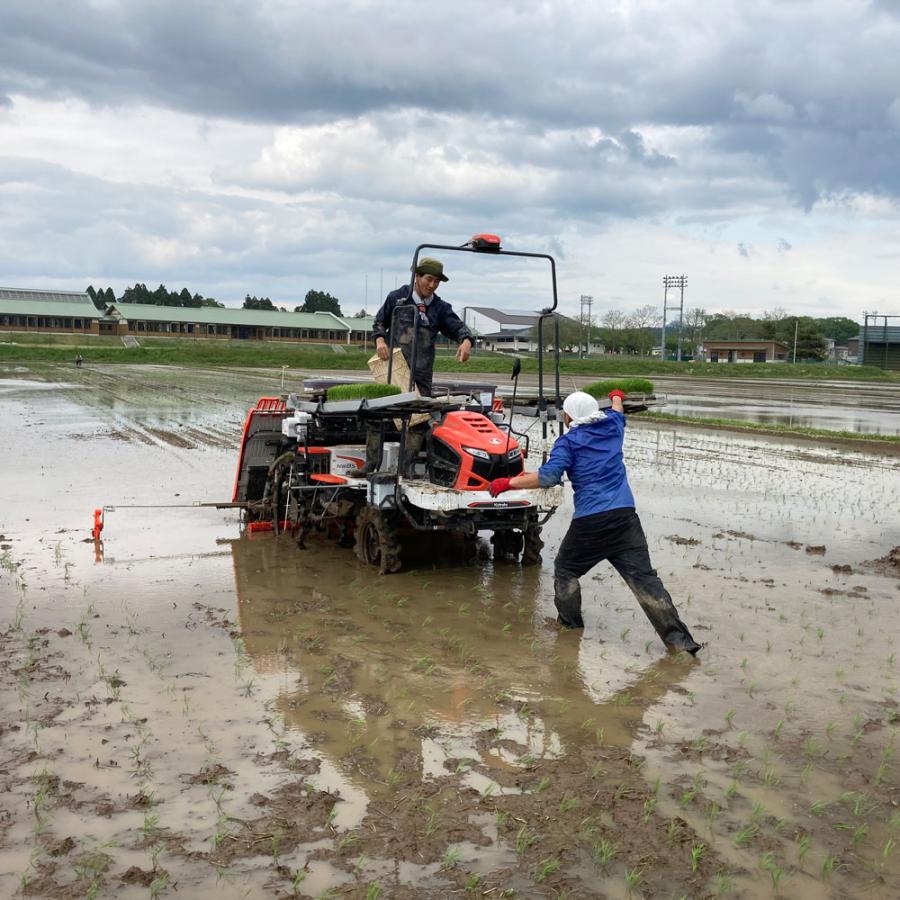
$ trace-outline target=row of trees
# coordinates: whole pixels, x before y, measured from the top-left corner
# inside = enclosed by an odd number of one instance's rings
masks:
[[[859,333],[859,324],[845,317],[812,318],[792,316],[782,309],[775,309],[758,318],[729,311],[710,313],[701,307],[685,310],[681,323],[677,318],[666,322],[666,353],[676,353],[680,331],[683,358],[695,356],[703,340],[744,340],[753,339],[778,340],[793,348],[796,335],[797,359],[825,359],[827,352],[827,338],[841,344]],[[662,318],[660,308],[645,304],[629,313],[614,308],[588,323],[564,318],[560,320],[560,346],[570,351],[601,345],[609,352],[645,356],[660,345]],[[544,330],[544,344],[551,345],[555,336],[552,325],[546,324]],[[532,341],[537,341],[536,326],[531,333]]]
[[[90,284],[85,290],[98,309],[104,309],[109,305],[117,302],[176,307],[210,307],[225,308],[223,304],[212,298],[207,298],[198,293],[192,294],[186,287],[179,291],[170,291],[161,283],[153,292],[143,283],[135,283],[134,286],[126,288],[118,299],[111,287],[96,289]],[[340,300],[329,293],[310,289],[306,294],[303,305],[293,307],[295,312],[309,312],[326,311],[341,316]],[[274,311],[287,311],[284,306],[278,307],[267,297],[258,297],[247,294],[242,305],[243,309]],[[359,317],[366,315],[364,311],[355,314]]]
[[[312,313],[321,311],[330,312],[338,316],[342,315],[340,301],[329,293],[310,289],[305,296],[303,304],[294,307],[294,312]],[[260,298],[247,294],[242,305],[243,309],[287,312],[285,307],[276,307],[268,297]]]
[[[206,298],[198,293],[191,294],[186,287],[179,291],[169,291],[162,283],[153,292],[143,283],[138,283],[125,289],[121,297],[117,298],[111,287],[97,290],[91,284],[85,289],[98,309],[104,309],[111,303],[132,303],[176,307],[223,307],[224,305],[211,298]]]

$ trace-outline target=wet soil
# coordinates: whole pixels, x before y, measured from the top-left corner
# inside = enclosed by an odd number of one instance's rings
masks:
[[[655,565],[696,637],[706,644],[697,661],[667,656],[625,587],[606,565],[584,576],[585,632],[560,632],[552,622],[552,559],[572,511],[568,502],[546,526],[543,567],[493,560],[485,538],[476,556],[411,548],[399,575],[379,577],[322,536],[298,550],[288,536],[244,535],[237,513],[190,506],[193,501],[229,500],[240,421],[257,396],[277,393],[270,377],[170,370],[58,372],[11,371],[0,397],[0,447],[6,462],[0,548],[0,894],[47,897],[105,896],[588,897],[892,897],[898,895],[897,622],[900,464],[895,457],[636,423],[629,429],[625,456]],[[88,540],[94,508],[110,503],[102,546]]]

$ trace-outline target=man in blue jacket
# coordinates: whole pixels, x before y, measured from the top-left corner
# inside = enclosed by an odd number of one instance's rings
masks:
[[[667,648],[695,654],[701,648],[680,618],[670,596],[652,566],[646,540],[628,481],[622,453],[625,424],[622,391],[611,391],[611,409],[601,412],[595,398],[577,390],[568,396],[563,405],[566,423],[570,430],[558,438],[547,461],[538,471],[492,481],[490,491],[492,497],[511,489],[547,488],[559,483],[566,472],[574,489],[575,513],[555,561],[554,597],[560,625],[570,628],[584,628],[579,578],[604,559],[608,560],[624,579]]]
[[[387,362],[389,355],[390,332],[394,330],[394,347],[400,347],[408,365],[412,367],[413,336],[416,335],[414,384],[422,396],[431,396],[432,390],[436,338],[439,333],[458,342],[456,357],[461,364],[468,361],[474,341],[469,330],[454,312],[451,305],[434,293],[438,285],[449,280],[443,271],[443,264],[437,259],[423,256],[417,263],[412,291],[409,284],[389,293],[375,316],[373,326],[376,354]],[[378,431],[370,427],[367,433],[365,465],[349,473],[353,477],[363,477],[372,473],[377,465],[379,453]],[[423,445],[427,431],[427,425],[409,427],[406,440],[403,468],[407,468]],[[414,326],[418,317],[418,329]]]

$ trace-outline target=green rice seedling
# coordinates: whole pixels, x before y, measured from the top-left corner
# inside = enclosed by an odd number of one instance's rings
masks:
[[[495,812],[496,821],[498,828],[502,828],[508,821],[510,817],[510,813],[507,811],[498,808]]]
[[[711,830],[713,828],[721,812],[721,810],[717,803],[711,802],[709,805],[707,812],[707,819]]]
[[[761,801],[755,801],[751,811],[751,822],[758,822],[765,814],[765,808]]]
[[[540,883],[544,882],[549,876],[559,870],[561,863],[558,858],[549,858],[539,862],[535,869],[534,878],[535,882]]]
[[[167,873],[161,873],[150,882],[149,889],[150,897],[154,900],[165,892],[168,884],[169,876]]]
[[[431,836],[440,828],[440,819],[438,811],[429,805],[425,806],[426,817],[425,832],[426,836]]]
[[[605,838],[601,838],[592,848],[592,855],[595,862],[602,868],[606,868],[616,855],[616,846]]]
[[[864,841],[868,834],[869,828],[867,824],[864,823],[855,827],[852,832],[851,843],[854,848]]]
[[[446,869],[452,869],[458,864],[460,856],[460,849],[457,847],[449,847],[446,851],[442,860],[441,868]]]
[[[400,394],[401,390],[398,386],[373,382],[371,383],[357,383],[331,386],[326,392],[326,397],[328,401],[373,399]]]
[[[349,833],[342,836],[336,843],[336,848],[339,852],[354,844],[359,840],[358,835],[351,833]]]
[[[810,807],[810,811],[813,815],[820,816],[826,812],[830,804],[826,801],[815,801]]]
[[[640,881],[643,874],[643,869],[635,868],[630,870],[626,869],[625,878],[626,889],[629,896],[634,888],[637,886]]]
[[[773,890],[777,891],[779,886],[780,881],[784,873],[783,867],[778,864],[771,852],[764,852],[760,858],[759,865],[762,870],[768,873],[771,879]]]
[[[379,900],[381,893],[381,885],[376,881],[369,884],[366,896],[366,900]]]
[[[658,802],[656,796],[651,796],[645,800],[643,809],[644,811],[644,821],[648,822]]]
[[[723,896],[733,890],[734,884],[733,879],[726,873],[720,872],[715,875],[713,890],[716,896]]]
[[[725,716],[725,723],[727,728],[731,728],[732,726],[733,719],[735,715],[735,709],[729,709]]]
[[[774,735],[776,739],[778,739],[785,724],[784,719],[779,719],[776,725]]]
[[[143,840],[148,840],[155,836],[158,832],[159,816],[145,812],[141,831]]]
[[[599,399],[606,398],[611,390],[620,390],[626,394],[652,394],[654,390],[653,384],[649,379],[635,378],[624,378],[620,379],[609,379],[596,382],[588,385],[581,390]]]
[[[809,758],[814,758],[821,754],[822,748],[821,746],[811,734],[805,738],[803,745],[803,754]]]
[[[700,861],[706,849],[706,845],[702,843],[691,846],[690,857],[691,855],[691,872],[695,874],[699,867]]]
[[[473,873],[468,878],[465,885],[465,891],[470,892],[476,890],[480,885],[483,876],[478,873]]]
[[[667,828],[667,846],[672,847],[677,836],[681,828],[680,824],[675,818],[669,821]]]
[[[571,797],[567,794],[565,794],[562,799],[559,806],[560,813],[564,814],[579,805],[579,799],[576,797]]]
[[[299,869],[295,872],[291,882],[292,893],[296,896],[298,896],[300,887],[307,877],[307,872],[303,869]]]
[[[737,794],[738,790],[738,785],[736,781],[732,781],[729,786],[726,790],[725,795],[725,800],[730,801]]]
[[[692,787],[682,792],[680,799],[680,805],[685,808],[693,802],[697,794],[697,787]]]
[[[537,834],[532,830],[527,827],[527,825],[523,825],[516,834],[515,843],[516,852],[521,855],[532,845],[537,842]]]
[[[823,877],[827,878],[838,868],[839,864],[836,858],[830,855],[826,855],[821,867],[821,873]]]
[[[759,831],[759,827],[755,822],[751,822],[735,834],[733,842],[738,847],[743,847],[755,838]]]
[[[806,833],[803,833],[798,835],[795,841],[797,845],[798,858],[798,862],[802,863],[810,848],[811,848],[812,840],[810,835]]]
[[[543,776],[537,785],[535,790],[536,794],[541,792],[548,788],[552,784],[551,779],[547,776]]]

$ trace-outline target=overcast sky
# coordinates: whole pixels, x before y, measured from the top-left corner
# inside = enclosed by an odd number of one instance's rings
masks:
[[[405,279],[417,243],[458,244],[477,231],[497,231],[508,249],[552,253],[557,259],[561,309],[578,312],[580,294],[594,296],[594,313],[661,303],[664,274],[688,274],[686,305],[758,314],[779,307],[802,314],[860,316],[864,310],[900,314],[900,0],[703,0],[502,2],[370,0],[31,0],[0,4],[0,285],[23,287],[123,287],[136,281],[190,289],[237,306],[248,292],[292,308],[311,287],[337,295],[345,311],[377,308],[380,294]],[[441,294],[455,304],[534,308],[550,300],[546,268],[445,253],[450,282]]]

